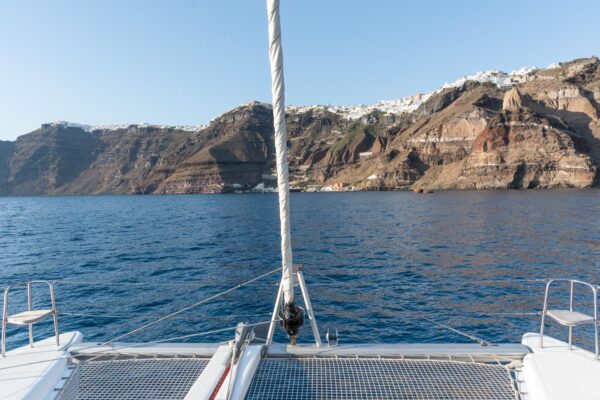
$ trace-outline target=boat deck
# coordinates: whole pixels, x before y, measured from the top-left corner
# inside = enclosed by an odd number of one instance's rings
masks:
[[[138,358],[103,360],[83,360],[76,366],[74,371],[58,395],[59,400],[83,400],[126,399],[136,400],[169,399],[183,399],[209,362],[208,358],[178,358]]]
[[[513,378],[508,368],[500,364],[486,364],[482,363],[434,360],[338,358],[330,359],[317,358],[309,359],[304,358],[294,359],[268,358],[261,360],[247,393],[246,399],[286,399],[290,400],[311,399],[437,399],[458,400],[479,399],[514,400],[517,396]]]
[[[286,399],[290,400],[311,399],[442,399],[513,400],[518,397],[510,370],[501,364],[432,360],[336,358],[332,359],[308,358],[268,358],[261,361],[248,390],[245,399]],[[81,361],[61,391],[57,399],[65,400],[86,399],[93,400],[116,399],[183,399],[208,363],[208,359],[188,358],[156,358],[152,359],[122,359],[103,361]]]
[[[429,354],[423,354],[424,345],[348,345],[335,348],[316,348],[312,346],[300,346],[292,347],[275,344],[268,355],[260,360],[246,394],[245,399],[286,399],[290,400],[309,399],[444,399],[513,400],[518,398],[513,370],[509,366],[511,361],[522,358],[525,352],[523,346],[505,345],[489,348],[466,345],[426,345]],[[208,345],[188,346],[195,352],[189,354],[173,353],[173,347],[158,348],[135,346],[136,355],[118,346],[114,353],[104,348],[80,343],[71,349],[78,362],[73,373],[60,392],[58,399],[184,399],[209,362],[210,355],[200,353],[214,351]],[[169,353],[157,354],[158,349]],[[491,355],[494,350],[499,354]]]

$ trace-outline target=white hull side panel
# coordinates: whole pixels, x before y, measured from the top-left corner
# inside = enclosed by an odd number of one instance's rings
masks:
[[[34,347],[24,346],[8,352],[6,357],[0,359],[0,380],[1,384],[0,399],[5,400],[12,400],[21,399],[36,400],[51,399],[55,397],[54,389],[63,383],[61,378],[69,373],[68,366],[71,355],[65,350],[73,343],[81,342],[83,336],[78,332],[68,332],[60,335],[61,346],[57,347],[54,336],[34,343]]]
[[[523,336],[522,343],[530,347],[533,353],[526,355],[523,361],[523,367],[519,379],[525,381],[526,389],[525,400],[600,400],[600,361],[595,360],[592,352],[573,346],[573,350],[569,350],[567,343],[545,335],[543,348],[539,348],[539,333],[528,333]]]

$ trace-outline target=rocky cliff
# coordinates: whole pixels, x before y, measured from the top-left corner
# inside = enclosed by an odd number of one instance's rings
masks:
[[[320,106],[288,108],[289,155],[292,185],[299,188],[322,187],[386,190],[414,188],[435,189],[498,189],[521,188],[588,187],[597,185],[600,162],[600,62],[594,57],[569,62],[543,69],[528,69],[508,74],[497,71],[489,71],[464,78],[437,91],[369,106],[340,107]],[[132,194],[217,192],[250,189],[260,184],[273,186],[274,153],[271,109],[269,105],[252,102],[218,116],[206,127],[175,127],[140,125],[95,127],[66,123],[49,123],[13,142],[0,142],[0,195],[128,193]]]

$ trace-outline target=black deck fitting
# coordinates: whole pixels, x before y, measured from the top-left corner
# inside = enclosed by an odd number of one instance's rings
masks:
[[[304,322],[304,310],[300,307],[294,305],[294,303],[286,303],[283,310],[279,314],[281,321],[281,325],[289,337],[291,342],[291,344],[295,344],[300,328]]]

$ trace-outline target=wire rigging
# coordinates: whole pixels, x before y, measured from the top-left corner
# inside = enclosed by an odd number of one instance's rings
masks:
[[[492,346],[492,343],[485,340],[474,335],[468,333],[446,324],[437,321],[420,313],[419,314],[419,318],[427,321],[441,328],[446,329],[454,333],[467,338],[472,341],[478,343],[483,346]],[[317,273],[317,274],[334,282],[340,285],[348,287],[347,283],[325,275]],[[405,308],[400,306],[395,306],[399,309],[404,312],[410,313],[414,313],[414,312]]]
[[[102,343],[102,345],[105,345],[139,332],[151,326],[180,314],[184,312],[211,301],[235,290],[248,285],[248,284],[252,283],[281,270],[281,268],[278,268],[263,274],[223,291],[209,297],[193,304],[185,307],[158,319],[143,325],[124,334],[118,336],[112,339]]]

